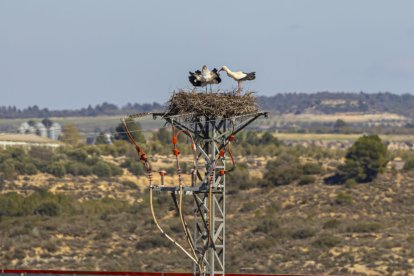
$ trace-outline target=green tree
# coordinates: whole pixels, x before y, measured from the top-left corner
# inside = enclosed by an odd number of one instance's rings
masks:
[[[164,144],[168,144],[171,143],[172,137],[171,138],[171,133],[164,128],[160,128],[154,135],[154,139],[159,141],[160,142]]]
[[[70,123],[63,127],[61,140],[66,143],[72,145],[78,145],[80,141],[80,136],[77,129],[74,124]]]
[[[53,162],[49,164],[46,169],[48,173],[49,173],[57,177],[62,177],[66,174],[66,170],[64,164],[61,162]]]
[[[107,163],[103,161],[99,161],[92,167],[92,171],[96,176],[101,177],[111,177],[112,175],[111,168],[108,163]]]
[[[344,120],[340,119],[337,119],[334,125],[335,130],[336,129],[340,129],[343,128],[347,126],[347,124]]]
[[[48,128],[52,126],[53,122],[53,120],[52,122],[49,118],[45,118],[41,121],[44,126]]]
[[[383,171],[388,160],[387,157],[387,147],[382,142],[378,135],[367,135],[359,138],[347,152],[345,164],[339,168],[339,174],[344,182],[349,179],[354,179],[358,182],[369,182],[375,179],[378,174]]]
[[[12,180],[16,178],[17,174],[15,166],[15,164],[12,159],[7,159],[0,164],[0,174],[2,175],[3,179]]]
[[[145,137],[143,134],[141,125],[137,122],[136,121],[135,123],[133,119],[126,119],[126,124],[131,134],[135,141],[139,143],[144,143],[146,142]],[[114,139],[117,140],[122,140],[129,141],[129,139],[125,129],[123,123],[120,123],[116,128],[115,130],[116,134],[114,135]]]
[[[299,161],[297,157],[289,154],[283,154],[278,156],[276,160],[269,161],[266,166],[266,171],[264,175],[264,179],[261,185],[268,186],[269,184],[277,186],[289,184],[294,181],[298,179],[302,174],[302,168]]]

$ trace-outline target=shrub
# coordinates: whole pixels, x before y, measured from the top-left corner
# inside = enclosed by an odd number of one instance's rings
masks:
[[[68,162],[65,166],[66,172],[75,176],[79,176],[77,175],[83,176],[87,176],[92,174],[92,170],[87,164],[78,162],[76,161],[70,161],[72,162]]]
[[[339,173],[341,176],[343,182],[349,179],[354,179],[358,182],[369,182],[376,178],[377,175],[383,171],[387,162],[387,147],[382,142],[378,135],[371,135],[365,136],[359,138],[348,151],[346,155],[346,160],[345,164],[339,168]]]
[[[3,216],[20,216],[25,214],[25,212],[23,208],[23,204],[24,198],[20,195],[14,192],[13,192],[2,195],[0,195],[0,217]]]
[[[136,249],[139,250],[154,249],[152,248],[165,247],[170,246],[171,242],[166,238],[163,236],[155,235],[147,238],[145,238],[137,243],[135,246]]]
[[[125,180],[121,182],[122,185],[129,188],[136,190],[139,190],[139,187],[135,182],[127,180]]]
[[[27,160],[27,161],[20,162],[16,164],[16,168],[19,172],[20,174],[29,175],[33,175],[37,173],[38,171],[36,167],[31,161]]]
[[[232,190],[233,189],[247,190],[254,187],[255,186],[252,180],[246,167],[242,165],[243,166],[238,166],[232,171],[227,173],[226,176],[226,183],[229,183],[229,187],[230,185]]]
[[[102,153],[101,149],[97,146],[93,145],[89,145],[91,146],[86,147],[86,153],[87,151],[88,155],[97,156],[101,155]]]
[[[377,223],[360,223],[352,225],[351,225],[346,228],[347,233],[348,232],[357,233],[367,233],[374,232],[378,231],[381,227],[381,225]]]
[[[66,174],[66,170],[64,164],[61,162],[53,162],[47,166],[46,171],[51,174],[57,177],[62,177]]]
[[[255,233],[262,233],[269,234],[274,231],[274,230],[279,228],[279,225],[277,221],[275,220],[269,219],[265,219],[259,223],[253,231]]]
[[[15,162],[14,164],[13,160],[7,159],[7,160],[2,162],[0,165],[0,172],[2,176],[2,178],[8,180],[12,180],[16,178],[17,176],[16,168],[15,167]]]
[[[352,196],[349,194],[345,192],[339,192],[336,197],[335,202],[336,204],[341,205],[347,205],[352,203]]]
[[[321,174],[322,172],[322,168],[320,164],[316,163],[306,163],[302,165],[302,169],[304,174],[307,175],[314,175]]]
[[[136,122],[132,119],[127,119],[125,122],[132,136],[137,143],[145,143],[145,137],[143,134],[141,125],[137,122]],[[114,137],[115,140],[122,140],[129,141],[129,139],[125,129],[124,130],[124,125],[125,124],[121,123],[115,129],[116,133]]]
[[[134,175],[139,176],[145,175],[145,171],[142,164],[140,162],[128,159],[121,164],[121,167],[129,169],[127,170]]]
[[[333,219],[329,220],[324,223],[322,228],[325,229],[331,229],[336,228],[342,223],[338,220],[336,219]]]
[[[92,173],[99,177],[110,177],[111,175],[111,167],[106,162],[102,161],[98,161],[92,168]]]
[[[311,175],[306,175],[302,176],[299,180],[298,184],[301,185],[308,185],[314,183],[316,181],[316,177]]]
[[[35,208],[33,212],[35,215],[46,216],[57,216],[59,215],[61,211],[60,206],[57,202],[53,201],[45,201],[47,202],[42,202],[40,205]]]
[[[252,202],[248,201],[249,202],[245,202],[242,206],[240,211],[243,212],[249,212],[254,210],[254,208],[255,210],[257,206]]]
[[[75,148],[77,149],[70,150],[67,152],[67,156],[71,159],[75,161],[83,162],[87,159],[88,155],[88,154],[84,149],[80,148]]]
[[[339,244],[341,240],[333,236],[325,234],[326,235],[322,235],[313,242],[312,243],[313,246],[319,248],[330,248],[335,246]]]
[[[165,170],[167,173],[167,174],[171,176],[176,174],[177,172],[177,171],[176,167],[169,167],[167,168],[161,168],[161,170]]]
[[[313,229],[306,228],[302,228],[302,229],[297,230],[292,233],[291,237],[294,239],[306,239],[311,237],[314,236],[315,232]]]
[[[246,248],[250,251],[257,250],[264,250],[268,248],[274,244],[274,240],[264,239],[260,239],[258,240],[250,241],[246,244]]]
[[[264,180],[268,183],[270,183],[277,186],[282,185],[286,185],[298,179],[302,173],[299,161],[296,157],[288,154],[280,155],[276,160],[268,162],[266,166],[266,171],[264,175]]]
[[[42,242],[41,247],[45,249],[49,252],[53,253],[57,251],[58,249],[57,245],[55,244],[57,243],[50,240],[48,241],[46,241]]]
[[[403,170],[408,171],[413,170],[414,168],[414,158],[409,158],[411,159],[406,160],[404,164]]]
[[[123,172],[121,168],[118,166],[112,163],[108,163],[109,166],[111,171],[111,176],[118,176],[122,175]]]
[[[356,179],[347,179],[345,182],[345,187],[349,189],[351,189],[355,187],[357,183],[355,180]]]

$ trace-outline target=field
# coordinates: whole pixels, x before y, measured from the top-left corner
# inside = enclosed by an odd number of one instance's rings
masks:
[[[51,120],[59,123],[64,125],[70,123],[74,124],[80,132],[87,133],[95,132],[98,129],[103,130],[110,129],[114,129],[121,121],[121,116],[98,116],[96,117],[83,117],[49,118]],[[12,131],[16,132],[21,123],[26,122],[30,120],[40,121],[42,119],[34,118],[30,118],[26,119],[0,119],[0,132],[5,130]],[[140,120],[141,125],[144,130],[155,130],[159,128],[163,124],[159,121],[153,120],[151,116],[145,117]]]
[[[379,125],[384,124],[402,125],[410,120],[403,116],[397,114],[389,113],[374,114],[356,113],[319,114],[288,114],[278,115],[270,113],[270,118],[266,120],[260,120],[252,125],[253,128],[262,128],[264,129],[272,126],[302,124],[310,124],[315,123],[324,124],[328,123],[333,124],[336,120],[341,119],[348,123]],[[104,130],[114,128],[120,122],[121,116],[99,116],[95,117],[70,117],[48,118],[51,120],[62,124],[73,123],[81,132],[86,133],[94,132],[97,129]],[[0,132],[9,131],[16,131],[20,124],[29,120],[41,121],[37,118],[29,118],[27,119],[0,119]],[[155,130],[162,126],[161,120],[155,120],[150,116],[138,119],[144,130]]]
[[[327,134],[305,133],[273,133],[274,136],[283,141],[354,141],[363,135],[361,134]],[[400,135],[397,134],[393,135],[379,135],[383,141],[392,142],[410,141],[414,141],[414,135]]]
[[[368,113],[347,113],[325,114],[319,114],[305,113],[303,114],[286,114],[274,116],[273,120],[277,122],[313,122],[328,123],[332,123],[339,119],[343,120],[350,123],[362,123],[373,122],[371,123],[380,122],[406,121],[409,119],[406,117],[401,115],[390,113],[366,114]]]

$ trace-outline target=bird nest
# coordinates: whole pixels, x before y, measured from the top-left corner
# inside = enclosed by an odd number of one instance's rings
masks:
[[[204,117],[214,118],[221,117],[226,118],[258,112],[257,102],[253,92],[248,92],[241,95],[237,95],[233,93],[199,93],[195,92],[179,91],[178,93],[174,93],[168,102],[168,107],[164,116],[183,115],[189,115],[192,117],[206,116]]]

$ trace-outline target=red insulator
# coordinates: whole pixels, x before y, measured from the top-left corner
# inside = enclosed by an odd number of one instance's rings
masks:
[[[174,136],[173,135],[172,140],[173,145],[176,145],[177,143],[177,138],[178,137]]]
[[[219,173],[221,175],[225,175],[225,170],[220,170]]]
[[[147,161],[147,157],[145,153],[143,153],[142,155],[141,153],[140,160],[145,161]]]
[[[180,154],[179,148],[178,150],[176,147],[173,151],[174,155],[177,156]]]
[[[225,149],[224,148],[220,150],[219,155],[220,157],[224,157],[225,153]]]
[[[235,135],[233,134],[231,134],[228,139],[229,139],[230,143],[231,142],[235,140]]]
[[[165,170],[160,170],[162,171],[159,171],[160,176],[164,176],[168,174],[167,173]]]

